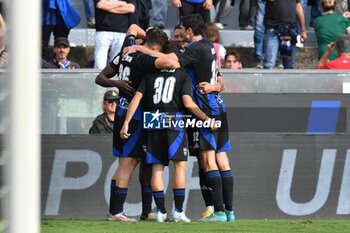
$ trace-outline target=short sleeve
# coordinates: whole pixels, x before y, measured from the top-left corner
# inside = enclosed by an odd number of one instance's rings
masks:
[[[147,76],[145,77],[141,80],[141,82],[138,87],[137,91],[143,94],[145,94],[146,90],[146,88]]]

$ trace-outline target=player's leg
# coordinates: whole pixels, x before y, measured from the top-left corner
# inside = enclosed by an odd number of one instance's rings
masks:
[[[199,136],[200,133],[198,129],[194,128],[187,128],[186,130],[188,138],[188,146],[190,154],[190,156],[195,156],[197,159],[199,171],[199,183],[201,191],[201,193],[205,203],[206,209],[202,214],[202,218],[207,217],[211,215],[214,211],[214,207],[213,200],[212,200],[209,188],[205,178],[205,172],[202,165],[201,164],[199,156],[199,147],[200,143]]]
[[[229,164],[229,161],[226,152],[220,152],[216,154],[216,159],[218,167],[219,168],[222,181],[223,193],[223,201],[225,205],[225,212],[227,216],[227,221],[229,222],[233,222],[235,221],[235,217],[233,209],[233,187],[234,183],[233,174]]]
[[[215,154],[215,150],[203,150],[199,152],[200,156],[200,160],[205,172],[205,177],[207,181],[208,186],[211,190],[211,193],[214,204],[214,213],[208,217],[203,219],[203,221],[222,222],[226,222],[227,220],[226,214],[224,212],[223,201],[223,197],[222,192],[223,192],[221,175],[220,174],[219,169],[216,163]]]
[[[200,162],[200,160],[197,155],[198,166],[199,168],[199,181],[201,192],[203,198],[205,203],[206,209],[202,214],[203,219],[204,218],[210,216],[214,211],[214,204],[207,181],[205,175],[206,174]]]
[[[154,199],[157,207],[157,219],[155,219],[159,222],[163,222],[167,219],[167,215],[165,207],[165,198],[163,181],[162,179],[164,171],[164,165],[162,164],[153,164],[152,167],[152,174],[151,183],[153,194]]]
[[[183,204],[185,199],[186,177],[186,169],[187,161],[174,161],[174,168],[175,166],[173,185],[173,192],[174,196],[175,210],[173,216],[175,222],[189,222],[192,221],[188,218],[187,218],[183,211]]]
[[[228,222],[235,222],[235,216],[233,210],[233,186],[234,182],[232,170],[231,170],[227,153],[231,148],[231,146],[228,131],[229,131],[227,121],[227,117],[226,113],[221,114],[222,126],[219,130],[219,133],[217,143],[218,149],[216,152],[216,162],[218,166],[222,180],[223,192],[223,201],[225,205],[225,212],[227,216]]]
[[[147,164],[144,158],[140,160],[139,171],[139,181],[141,186],[142,206],[142,211],[140,219],[143,220],[155,220],[156,216],[156,214],[152,212],[151,213],[152,199],[151,176],[152,176],[152,166],[151,164]]]
[[[129,183],[133,172],[138,163],[138,159],[129,157],[124,158],[120,157],[118,166],[113,176],[112,180],[115,180],[115,185],[114,192],[113,198],[110,202],[110,214],[113,216],[108,220],[121,221],[136,221],[133,219],[127,218],[123,213],[123,207],[127,194]]]

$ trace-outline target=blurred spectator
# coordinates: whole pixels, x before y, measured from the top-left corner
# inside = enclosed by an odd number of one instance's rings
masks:
[[[95,4],[95,15],[96,23],[95,46],[94,59],[95,61],[94,68],[103,69],[106,65],[108,60],[109,63],[119,52],[121,48],[128,28],[131,23],[131,20],[137,4],[136,0],[123,0],[119,1],[99,0],[94,0]]]
[[[87,22],[87,26],[90,28],[95,28],[95,24],[94,9],[94,4],[93,0],[83,0],[85,12],[85,14]]]
[[[313,22],[317,17],[321,16],[321,13],[319,9],[320,0],[308,0],[307,3],[308,6],[311,6],[310,17],[310,27],[313,27]]]
[[[239,8],[239,25],[241,30],[253,30],[253,19],[256,14],[257,10],[257,0],[241,0]]]
[[[103,113],[99,115],[95,118],[91,127],[89,131],[89,134],[112,134],[113,132],[114,119],[116,106],[117,105],[117,101],[119,97],[116,91],[108,90],[110,91],[105,92],[103,100]]]
[[[318,70],[319,69],[350,69],[350,36],[348,35],[339,35],[336,39],[336,41],[329,44],[327,49],[324,54],[319,61],[317,65]],[[328,57],[330,56],[335,48],[337,52],[339,57],[331,61],[328,61]]]
[[[321,4],[322,16],[315,19],[313,24],[317,40],[318,48],[318,60],[322,57],[324,53],[327,49],[328,44],[335,41],[336,37],[343,34],[350,34],[350,20],[342,15],[336,12],[337,3],[336,0],[321,0]],[[329,60],[332,60],[338,57],[337,51],[333,51],[328,57]]]
[[[210,16],[210,9],[213,5],[213,1],[211,0],[172,0],[172,4],[177,8],[179,8],[179,15],[180,17],[195,14],[199,14],[203,17],[204,23],[210,22],[211,21]]]
[[[274,69],[276,65],[276,61],[279,52],[282,59],[282,62],[284,69],[293,69],[296,55],[296,34],[295,30],[296,26],[296,14],[301,28],[300,34],[303,41],[307,41],[307,37],[305,25],[305,21],[302,7],[299,0],[266,0],[264,23],[265,28],[264,41],[264,50],[265,54],[264,59],[264,69]]]
[[[179,24],[174,27],[174,29],[173,34],[171,38],[171,42],[172,41],[177,44],[181,45],[182,47],[186,46],[189,42],[185,35],[185,33],[183,27]]]
[[[224,25],[225,27],[228,23],[229,18],[231,11],[231,5],[234,4],[234,0],[213,0],[213,3],[216,9],[216,16],[214,21],[219,29],[224,29]]]
[[[152,7],[152,1],[150,0],[137,0],[137,8],[136,6],[138,22],[137,24],[144,30],[146,30],[149,28],[150,24],[150,11]]]
[[[300,48],[304,47],[303,41],[300,35],[301,27],[298,22],[296,25],[297,42],[295,46]],[[307,9],[307,0],[300,0],[300,1],[304,15],[304,18],[306,14],[305,13]],[[306,24],[306,23],[305,21],[305,26]],[[304,19],[306,20],[306,18]]]
[[[262,69],[263,67],[264,53],[263,49],[264,33],[265,29],[264,25],[265,5],[265,1],[263,0],[257,0],[256,5],[257,3],[257,11],[255,16],[254,35],[254,54],[256,65],[255,67],[258,68]]]
[[[52,32],[55,39],[59,37],[64,37],[68,38],[70,30],[76,26],[80,23],[80,16],[74,8],[70,0],[42,0],[42,55],[48,47],[50,37]]]
[[[321,6],[320,7],[321,0],[308,0],[307,3],[308,6],[311,6],[310,25],[310,27],[313,27],[313,21],[318,17],[322,15],[320,8]],[[337,4],[337,6],[336,11],[341,14],[343,14],[349,11],[349,0],[336,0]]]
[[[216,60],[218,69],[222,68],[221,67],[221,61],[225,60],[226,50],[223,45],[219,43],[220,38],[220,34],[218,28],[215,23],[207,23],[204,25],[203,32],[203,36],[212,42],[214,46],[216,55]]]
[[[41,58],[41,68],[43,69],[52,68],[51,64],[47,61],[45,59]]]
[[[63,37],[58,37],[60,38],[55,39],[53,51],[54,55],[55,53],[55,58],[48,62],[50,64],[45,64],[45,63],[42,59],[42,68],[48,68],[69,69],[76,69],[80,68],[79,64],[76,63],[68,60],[68,56],[70,51],[70,48],[68,39]]]
[[[236,51],[235,50],[231,50],[226,53],[224,61],[224,68],[229,69],[241,69],[242,67],[241,58],[240,54]]]
[[[337,10],[336,8],[337,12],[339,12],[341,14],[343,14],[349,11],[349,0],[336,0],[337,4]],[[319,1],[321,0],[317,0]]]
[[[168,1],[166,0],[153,0],[152,3],[152,18],[153,26],[162,29],[164,28],[166,19],[167,11],[167,7]]]

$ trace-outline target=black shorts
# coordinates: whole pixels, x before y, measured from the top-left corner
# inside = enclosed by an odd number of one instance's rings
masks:
[[[138,109],[133,118],[129,124],[129,133],[131,134],[129,138],[125,140],[120,137],[120,131],[122,127],[125,120],[126,109],[119,108],[117,107],[115,119],[114,123],[113,140],[113,155],[119,157],[127,157],[140,158],[145,157],[144,145],[146,141],[146,132],[143,128],[142,111]],[[139,112],[139,111],[141,111],[141,116]]]
[[[221,127],[216,129],[215,131],[211,131],[210,129],[206,128],[187,128],[188,138],[189,150],[191,156],[198,156],[200,150],[214,150],[216,153],[228,151],[232,148],[231,147],[229,136],[229,131],[228,126],[227,117],[226,113],[223,113],[219,116],[214,116],[215,120],[221,120]]]
[[[187,136],[185,131],[178,131],[168,129],[164,130],[156,130],[148,131],[147,135],[146,158],[147,163],[156,164],[163,164],[164,166],[168,166],[170,160],[177,161],[187,161],[189,153],[187,145]]]

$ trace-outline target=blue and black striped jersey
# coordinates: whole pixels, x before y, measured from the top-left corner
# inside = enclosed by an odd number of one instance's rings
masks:
[[[176,53],[181,64],[186,70],[192,80],[193,97],[198,106],[207,114],[211,116],[221,115],[222,112],[226,112],[225,106],[222,98],[219,93],[202,94],[197,90],[197,85],[202,82],[207,82],[213,84],[217,83],[218,69],[217,70],[215,49],[210,41],[206,39],[199,40],[201,41],[189,43],[185,48]]]

